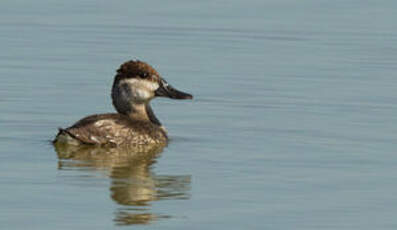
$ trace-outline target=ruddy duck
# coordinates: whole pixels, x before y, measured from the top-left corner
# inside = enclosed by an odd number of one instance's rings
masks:
[[[168,139],[166,131],[154,114],[150,105],[150,101],[155,97],[168,97],[174,99],[193,99],[192,95],[176,90],[164,80],[154,68],[142,61],[137,60],[126,62],[120,66],[114,79],[111,95],[113,104],[118,113],[98,114],[86,117],[78,121],[70,127],[65,129],[59,129],[59,133],[55,136],[54,144],[62,143],[63,144],[79,145],[84,144],[109,146],[132,145],[166,144]]]

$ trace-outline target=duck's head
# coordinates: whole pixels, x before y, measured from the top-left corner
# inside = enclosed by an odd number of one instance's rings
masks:
[[[112,98],[113,104],[119,113],[125,113],[129,111],[134,104],[146,104],[155,97],[167,97],[173,99],[193,99],[192,95],[184,92],[178,91],[166,82],[155,69],[148,64],[137,59],[136,61],[128,61],[121,65],[116,74],[112,88]]]

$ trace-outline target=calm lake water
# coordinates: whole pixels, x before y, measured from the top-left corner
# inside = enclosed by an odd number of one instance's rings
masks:
[[[316,1],[269,0],[245,1],[116,1],[53,1],[1,0],[0,8],[0,229],[198,229],[397,229],[397,196],[397,115],[397,25],[397,1]],[[122,62],[136,57],[151,64],[174,86],[196,96],[193,101],[154,100],[153,105],[156,114],[168,130],[172,142],[164,150],[143,156],[120,152],[86,152],[72,156],[57,153],[50,142],[59,127],[67,127],[86,115],[113,111],[110,98],[110,89],[115,71]]]

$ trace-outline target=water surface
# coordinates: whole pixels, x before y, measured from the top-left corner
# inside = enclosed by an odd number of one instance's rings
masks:
[[[151,229],[393,229],[397,224],[393,215],[396,211],[397,173],[395,152],[397,127],[396,87],[397,27],[394,1],[254,1],[149,2],[119,1],[17,1],[5,0],[0,3],[0,185],[0,229],[13,229],[116,229],[121,227]],[[50,143],[59,127],[66,127],[86,115],[113,111],[110,99],[110,89],[115,71],[121,63],[132,58],[139,58],[152,64],[172,85],[194,95],[194,101],[174,101],[160,98],[152,102],[155,113],[168,129],[171,141],[167,148],[145,156],[121,152],[88,152],[72,155],[63,155],[56,152]]]

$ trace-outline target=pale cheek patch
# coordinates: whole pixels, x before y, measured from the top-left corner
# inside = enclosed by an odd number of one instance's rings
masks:
[[[135,79],[127,79],[119,82],[121,83],[119,84],[128,84],[128,85],[130,89],[130,97],[132,97],[136,100],[145,100],[149,99],[153,96],[153,92],[157,89],[159,88],[159,84],[156,82],[149,81],[145,80]]]
[[[146,99],[150,98],[150,93],[146,90],[140,89],[138,89],[133,92],[135,93],[133,93],[136,98],[142,99]]]
[[[142,80],[136,79],[132,78],[134,79],[127,79],[120,82],[121,83],[123,83],[124,82],[129,84],[132,89],[145,89],[154,91],[158,89],[159,88],[159,84],[156,82],[149,81],[147,80]]]
[[[142,83],[145,87],[146,88],[153,91],[157,90],[159,88],[159,84],[157,82],[147,81],[143,81]]]

